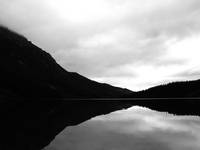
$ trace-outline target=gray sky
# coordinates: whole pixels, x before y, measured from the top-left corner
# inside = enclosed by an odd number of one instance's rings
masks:
[[[135,106],[126,110],[117,111],[110,114],[105,115],[96,117],[90,120],[76,126],[68,127],[56,136],[56,138],[43,150],[134,150],[196,150],[200,150],[200,118],[196,116],[177,116],[163,112],[159,112],[155,111],[145,108]]]
[[[172,81],[196,79],[200,78],[200,63],[199,59],[200,49],[200,0],[103,0],[0,0],[0,23],[24,35],[34,43],[50,53],[57,61],[60,64],[69,71],[74,71],[95,80],[112,84],[118,86],[129,88],[133,90],[139,90],[163,83]]]

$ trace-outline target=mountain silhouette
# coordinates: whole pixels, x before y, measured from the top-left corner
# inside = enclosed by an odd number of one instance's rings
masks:
[[[193,81],[175,82],[166,84],[164,85],[160,85],[155,87],[149,88],[149,89],[137,92],[134,92],[129,95],[126,95],[126,97],[141,98],[196,98],[194,97],[199,98],[200,96],[200,80],[195,80]]]
[[[27,97],[32,98],[36,97],[51,98],[116,98],[120,97],[139,98],[154,98],[187,97],[200,97],[200,80],[170,83],[165,85],[161,85],[137,92],[133,92],[127,89],[123,88],[115,87],[108,84],[99,83],[91,80],[74,72],[67,71],[58,64],[56,62],[51,55],[35,45],[31,42],[27,40],[24,36],[18,34],[4,27],[0,27],[0,67],[1,71],[0,78],[0,97]]]
[[[44,97],[48,98],[59,97],[63,97],[90,98],[119,97],[125,94],[131,93],[131,91],[129,90],[111,86],[112,85],[98,83],[76,73],[67,71],[57,64],[55,60],[51,56],[51,55],[41,49],[33,44],[24,37],[3,27],[0,27],[0,67],[1,71],[0,78],[0,96],[3,97]]]

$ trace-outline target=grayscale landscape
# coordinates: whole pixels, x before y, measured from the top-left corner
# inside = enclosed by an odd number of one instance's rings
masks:
[[[0,116],[1,120],[0,127],[1,138],[0,145],[0,150],[200,150],[200,59],[200,0],[194,0],[0,0]]]

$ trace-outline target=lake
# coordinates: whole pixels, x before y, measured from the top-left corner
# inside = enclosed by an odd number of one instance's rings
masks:
[[[199,113],[196,108],[199,103],[198,99],[150,99],[131,99],[116,99],[109,100],[103,99],[103,100],[87,101],[89,103],[100,103],[105,102],[109,103],[119,101],[123,104],[131,104],[132,106],[128,108],[115,111],[105,115],[97,116],[76,126],[67,127],[60,133],[56,137],[44,150],[200,150],[200,117],[193,115]],[[75,102],[82,103],[85,101],[80,100]],[[178,111],[179,115],[171,114]],[[192,115],[185,115],[190,113],[190,109]],[[148,106],[150,107],[143,107]],[[163,111],[156,111],[161,110]]]

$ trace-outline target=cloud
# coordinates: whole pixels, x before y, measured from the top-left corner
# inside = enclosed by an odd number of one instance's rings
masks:
[[[197,41],[191,40],[200,35],[200,22],[198,18],[200,17],[200,2],[197,0],[156,0],[152,1],[146,0],[112,0],[108,1],[104,0],[87,0],[83,1],[79,0],[72,1],[68,0],[45,0],[41,1],[37,0],[0,0],[0,23],[5,25],[23,34],[35,43],[52,54],[61,65],[68,70],[78,72],[90,78],[103,82],[111,83],[115,85],[126,87],[134,90],[138,90],[162,83],[166,81],[182,80],[175,75],[177,71],[182,72],[192,68],[199,65],[198,61],[194,62],[193,60],[198,55],[197,51],[189,51],[195,47],[196,50],[200,47]],[[145,68],[151,68],[150,75],[138,71]],[[163,66],[167,66],[166,75],[159,71],[163,71]],[[183,44],[187,43],[186,48],[182,50]],[[181,68],[172,73],[173,68]],[[155,80],[154,75],[157,74],[159,80]],[[181,56],[182,52],[189,55]],[[132,79],[127,84],[127,78]],[[194,79],[187,76],[184,77],[188,79]],[[143,77],[147,80],[142,80]]]
[[[96,117],[77,126],[72,127],[68,127],[59,134],[50,145],[45,148],[45,150],[55,150],[74,149],[78,150],[80,149],[95,150],[102,149],[133,150],[131,149],[138,150],[161,150],[198,150],[200,147],[200,135],[199,137],[200,129],[200,118],[196,116],[177,116],[173,115],[163,112],[159,112],[137,106],[134,107],[124,110],[117,111],[110,114]]]

